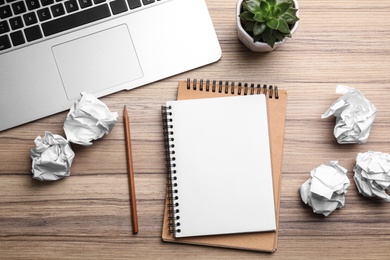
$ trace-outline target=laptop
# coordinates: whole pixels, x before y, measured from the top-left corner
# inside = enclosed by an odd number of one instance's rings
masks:
[[[80,98],[80,92],[93,93],[98,98],[124,89],[128,90],[186,71],[217,61],[221,56],[221,50],[206,4],[204,0],[0,0],[0,131],[69,109],[76,99]]]

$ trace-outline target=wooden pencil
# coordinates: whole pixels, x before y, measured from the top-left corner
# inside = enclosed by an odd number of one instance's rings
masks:
[[[126,152],[127,164],[127,169],[129,177],[129,185],[130,199],[131,211],[132,221],[133,233],[136,234],[138,233],[138,219],[136,201],[134,175],[132,156],[131,138],[130,129],[130,124],[127,109],[125,105],[123,111],[123,116],[125,135]]]

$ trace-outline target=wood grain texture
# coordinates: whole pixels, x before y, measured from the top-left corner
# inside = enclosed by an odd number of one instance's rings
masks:
[[[69,177],[53,183],[44,183],[32,180],[30,150],[37,135],[44,135],[44,131],[64,135],[62,127],[67,112],[58,114],[0,133],[0,257],[5,258],[36,258],[116,259],[120,258],[147,259],[190,259],[194,258],[215,259],[255,259],[262,258],[285,259],[388,259],[390,254],[390,204],[380,200],[365,198],[358,193],[352,177],[357,153],[372,150],[390,153],[390,72],[390,2],[386,0],[359,1],[351,0],[299,1],[301,22],[297,32],[285,45],[270,53],[258,54],[248,51],[237,39],[235,27],[235,1],[206,0],[223,52],[221,60],[216,63],[133,90],[119,92],[101,99],[113,110],[121,114],[123,104],[127,106],[131,123],[133,156],[140,234],[132,235],[123,125],[121,117],[111,133],[89,147],[72,146],[76,154]],[[161,230],[165,193],[165,168],[160,107],[166,100],[175,100],[178,81],[187,78],[223,79],[276,85],[288,91],[288,101],[286,125],[281,200],[279,247],[273,254],[167,243],[161,242]],[[336,84],[345,84],[359,89],[379,109],[368,143],[361,145],[338,145],[333,136],[334,120],[319,118],[338,97],[335,91]],[[310,170],[331,160],[338,160],[348,171],[351,187],[346,196],[346,206],[326,217],[315,214],[301,202],[297,189],[309,176]]]

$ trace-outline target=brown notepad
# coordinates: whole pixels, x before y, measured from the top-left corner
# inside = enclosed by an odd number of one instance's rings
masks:
[[[167,196],[163,222],[162,237],[163,241],[170,242],[191,244],[239,249],[269,252],[273,252],[276,250],[278,241],[278,231],[280,200],[281,172],[283,153],[285,118],[287,102],[287,91],[278,89],[272,86],[248,84],[220,81],[193,80],[179,81],[178,94],[177,99],[180,100],[217,97],[221,97],[235,95],[248,95],[265,94],[267,98],[268,119],[271,151],[273,183],[275,203],[276,227],[276,231],[268,232],[246,233],[195,237],[175,238],[170,230],[168,206],[169,200]]]

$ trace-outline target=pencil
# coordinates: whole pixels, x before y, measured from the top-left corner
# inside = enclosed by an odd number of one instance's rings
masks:
[[[127,169],[129,177],[129,183],[130,199],[131,211],[132,221],[133,233],[136,234],[138,233],[138,220],[136,202],[135,187],[134,178],[134,174],[132,156],[131,138],[130,129],[130,124],[127,109],[125,105],[123,111],[123,115],[125,134],[126,153],[127,163]]]

